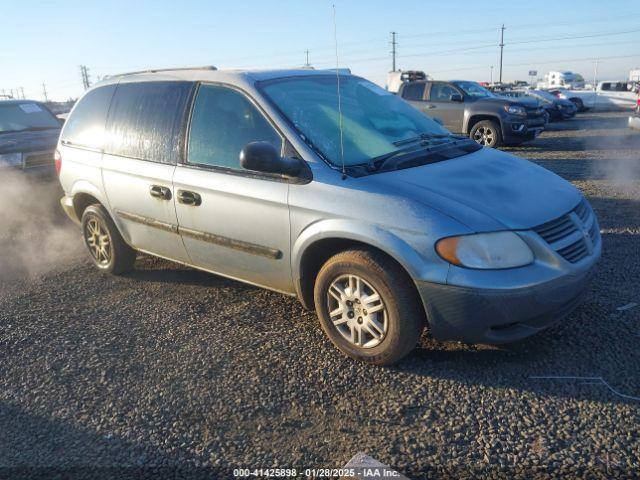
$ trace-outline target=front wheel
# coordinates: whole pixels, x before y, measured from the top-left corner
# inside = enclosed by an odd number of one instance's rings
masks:
[[[330,258],[321,269],[315,281],[314,297],[317,313],[324,331],[337,348],[350,357],[362,361],[379,365],[389,365],[397,362],[411,351],[417,343],[424,326],[424,312],[412,281],[400,266],[383,254],[372,250],[358,249],[339,253]]]
[[[132,268],[136,257],[136,251],[127,245],[104,207],[96,204],[86,208],[82,216],[82,227],[84,240],[94,265],[102,271],[114,274],[124,273]]]
[[[478,144],[492,148],[496,148],[502,146],[503,143],[502,134],[499,126],[496,122],[488,120],[484,120],[475,124],[470,131],[470,138],[477,142]]]

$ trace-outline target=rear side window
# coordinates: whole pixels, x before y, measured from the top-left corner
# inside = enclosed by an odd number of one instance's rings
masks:
[[[409,100],[423,100],[424,96],[424,92],[426,84],[424,83],[410,83],[405,85],[402,91],[402,98]]]
[[[65,123],[61,136],[62,143],[71,145],[97,149],[103,149],[105,125],[111,99],[116,88],[114,84],[106,86],[97,88],[87,93],[78,103]]]
[[[265,117],[245,95],[231,88],[209,85],[202,85],[198,92],[194,105],[190,129],[188,155],[188,163],[240,170],[239,155],[244,146],[251,142],[264,141],[271,143],[279,152],[282,147],[282,139]]]
[[[188,82],[145,82],[119,84],[112,101],[107,126],[108,139],[105,151],[111,154],[160,163],[173,164],[177,162],[181,147],[180,134],[189,97],[193,84]]]

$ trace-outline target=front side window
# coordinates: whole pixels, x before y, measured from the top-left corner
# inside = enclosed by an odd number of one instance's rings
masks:
[[[60,128],[60,124],[50,111],[38,103],[26,102],[9,102],[5,104],[0,103],[0,133],[27,131],[33,131]]]
[[[460,93],[457,90],[450,86],[446,84],[438,83],[433,83],[431,86],[430,93],[429,97],[431,101],[441,102],[446,101],[450,101],[451,95],[458,94]]]
[[[267,98],[271,100],[299,133],[302,139],[316,150],[330,163],[337,167],[342,165],[349,166],[365,164],[372,158],[395,151],[399,148],[397,143],[422,135],[449,135],[444,128],[397,96],[368,81],[356,76],[339,76],[341,109],[338,104],[338,80],[336,75],[314,75],[282,78],[258,83],[258,87]],[[342,124],[342,143],[340,128]]]
[[[402,91],[402,97],[407,100],[411,100],[416,101],[423,100],[426,83],[409,83],[405,85]]]
[[[227,168],[236,170],[241,169],[239,158],[240,153],[244,146],[251,142],[264,141],[271,143],[280,152],[282,147],[282,138],[259,110],[245,95],[238,91],[227,87],[208,85],[202,85],[199,90],[194,105],[190,128],[188,148],[188,163],[193,164]]]
[[[144,82],[119,84],[112,101],[107,128],[107,143],[105,147],[106,153],[160,163],[175,164],[179,155],[181,130],[189,97],[193,84],[189,82],[163,82]]]

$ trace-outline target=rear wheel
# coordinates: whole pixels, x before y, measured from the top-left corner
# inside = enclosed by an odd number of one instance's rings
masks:
[[[82,228],[84,240],[94,265],[102,271],[114,274],[124,273],[132,268],[136,257],[136,251],[128,246],[120,234],[105,208],[100,205],[91,205],[84,210],[82,217]]]
[[[585,108],[583,101],[579,98],[571,98],[570,100],[576,107],[578,112],[584,112],[589,109]]]
[[[394,261],[379,252],[361,249],[345,251],[331,257],[321,269],[316,279],[314,293],[316,309],[323,329],[334,345],[351,358],[379,365],[389,365],[398,361],[410,352],[417,344],[424,325],[424,313],[411,279]]]
[[[502,145],[503,143],[501,131],[499,126],[496,122],[489,120],[484,120],[475,124],[470,131],[470,138],[477,142],[478,144],[492,148],[496,148]]]

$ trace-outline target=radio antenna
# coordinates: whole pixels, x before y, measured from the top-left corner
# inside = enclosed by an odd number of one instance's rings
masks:
[[[334,38],[336,62],[337,97],[338,101],[339,124],[340,140],[341,165],[342,169],[342,180],[347,179],[344,157],[343,126],[342,121],[341,95],[340,86],[339,64],[337,36],[336,15],[336,11],[335,4],[333,4],[333,16]]]

